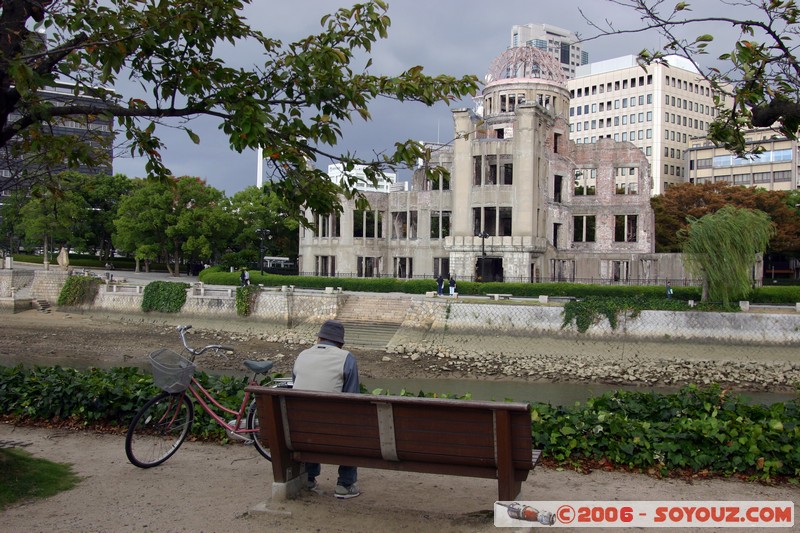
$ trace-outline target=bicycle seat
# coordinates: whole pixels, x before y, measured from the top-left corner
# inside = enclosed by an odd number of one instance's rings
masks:
[[[262,361],[248,360],[244,360],[243,363],[245,367],[252,371],[256,373],[265,373],[269,371],[275,364],[271,361]]]

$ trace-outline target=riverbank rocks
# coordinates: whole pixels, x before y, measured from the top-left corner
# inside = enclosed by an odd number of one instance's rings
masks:
[[[794,348],[788,347],[771,360],[775,348],[759,346],[726,346],[697,343],[676,349],[675,342],[644,346],[622,343],[612,344],[590,339],[564,339],[541,337],[521,338],[448,336],[436,335],[415,342],[409,341],[391,345],[380,358],[380,362],[391,364],[397,360],[408,361],[431,377],[455,373],[465,376],[473,375],[547,382],[575,382],[659,386],[674,386],[717,383],[740,390],[781,392],[793,390],[800,382],[800,357],[795,363]],[[263,333],[250,335],[268,342],[285,344],[288,358],[316,341],[315,330],[292,329],[267,334]],[[247,340],[248,334],[226,332],[208,336],[208,342],[232,341]],[[174,328],[165,328],[165,334],[174,335]],[[351,348],[357,357],[363,350]],[[670,355],[661,357],[653,353]],[[738,357],[728,357],[735,352]],[[202,343],[191,341],[194,346]]]
[[[483,350],[472,351],[424,342],[394,347],[391,351],[411,360],[422,363],[432,373],[448,373],[454,371],[463,373],[533,379],[551,382],[600,382],[614,384],[639,384],[651,386],[677,386],[691,383],[698,384],[716,383],[745,390],[758,391],[788,390],[800,383],[800,363],[781,361],[750,362],[632,357],[621,361],[613,361],[613,357],[598,357],[594,355],[562,355],[544,354],[518,355],[498,353],[493,354]]]

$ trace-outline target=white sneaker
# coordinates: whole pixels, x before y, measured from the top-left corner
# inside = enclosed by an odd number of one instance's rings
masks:
[[[353,484],[348,487],[341,485],[337,485],[335,489],[335,497],[339,499],[348,499],[357,497],[361,494],[356,484]]]

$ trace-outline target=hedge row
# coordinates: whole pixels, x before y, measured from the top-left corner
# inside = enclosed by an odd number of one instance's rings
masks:
[[[481,282],[457,281],[457,290],[460,295],[483,295],[495,293],[508,293],[521,297],[537,297],[541,295],[583,298],[593,296],[602,297],[660,299],[665,300],[665,288],[661,286],[635,286],[599,285],[572,283],[551,283]],[[251,284],[269,286],[293,285],[297,287],[321,289],[329,286],[340,287],[349,291],[374,292],[384,293],[393,292],[420,294],[436,290],[436,281],[415,279],[409,280],[390,278],[340,278],[262,274],[257,271],[250,271]],[[800,301],[800,286],[766,286],[752,291],[748,297],[751,302],[793,304]],[[226,271],[218,267],[212,267],[201,272],[200,280],[208,284],[223,285],[239,285],[239,273]],[[674,286],[673,291],[673,299],[683,301],[693,300],[699,301],[701,297],[701,287]]]
[[[645,470],[655,469],[666,475],[676,471],[705,472],[724,475],[743,474],[768,479],[785,476],[791,478],[800,477],[800,401],[796,400],[766,406],[749,404],[715,386],[703,389],[690,385],[674,394],[634,392],[612,392],[566,408],[540,403],[532,403],[532,426],[533,446],[544,450],[545,455],[564,465],[603,460],[616,465]],[[80,371],[57,367],[39,367],[31,369],[17,367],[0,367],[0,412],[16,416],[23,420],[64,420],[85,425],[109,425],[125,428],[140,406],[158,391],[152,384],[152,378],[138,369],[128,368]],[[241,403],[247,378],[219,377],[198,373],[197,379],[226,406],[236,409]],[[225,433],[206,413],[198,408],[193,433],[202,438],[225,439]],[[413,394],[403,391],[404,396],[437,396],[434,392]]]

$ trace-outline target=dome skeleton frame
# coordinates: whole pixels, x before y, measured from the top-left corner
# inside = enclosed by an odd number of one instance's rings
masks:
[[[518,79],[542,79],[566,85],[567,78],[560,64],[555,58],[539,48],[529,46],[509,48],[495,58],[490,66],[489,71],[485,77],[486,84],[501,80]]]

